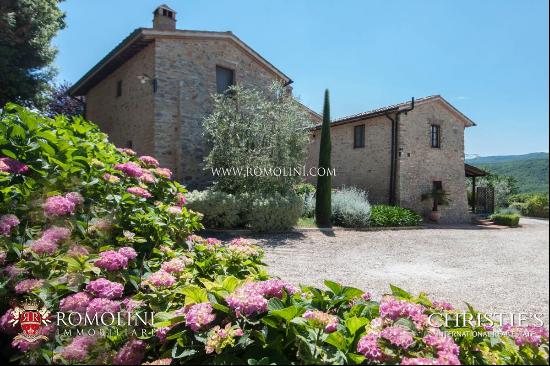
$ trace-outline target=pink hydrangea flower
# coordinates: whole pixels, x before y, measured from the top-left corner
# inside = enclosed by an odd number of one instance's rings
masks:
[[[136,154],[137,153],[133,150],[129,148],[117,148],[118,151],[125,154],[132,156],[135,156]]]
[[[139,160],[146,165],[157,167],[159,166],[159,164],[158,160],[153,157],[149,156],[141,156],[140,155]]]
[[[528,326],[522,327],[518,326],[510,328],[505,331],[509,336],[513,338],[515,343],[517,346],[532,345],[536,347],[548,342],[549,334],[549,330],[541,326],[529,325]]]
[[[243,335],[243,331],[239,327],[233,326],[229,323],[223,328],[217,326],[213,327],[208,334],[205,346],[205,352],[208,354],[214,353],[220,354],[225,347],[234,345],[235,341],[235,337],[240,337]]]
[[[167,168],[161,168],[159,167],[155,169],[155,173],[159,176],[169,179],[171,179],[172,175],[173,174],[171,170]]]
[[[75,208],[75,203],[65,197],[58,195],[54,196],[48,197],[43,207],[45,216],[59,216],[70,215],[74,214]]]
[[[115,271],[128,268],[128,258],[125,256],[113,250],[108,250],[110,251],[105,251],[100,253],[100,258],[95,261],[95,265],[100,268],[105,269],[111,271]]]
[[[118,250],[118,253],[124,256],[129,260],[134,260],[138,255],[136,251],[131,247],[123,247]]]
[[[254,257],[263,255],[263,250],[259,247],[249,242],[242,238],[232,239],[227,247],[228,252],[233,255],[240,257]]]
[[[372,298],[372,294],[369,292],[365,292],[365,293],[361,295],[361,298],[366,301],[370,301]]]
[[[183,193],[181,193],[181,192],[177,194],[176,199],[176,205],[182,207],[186,204],[186,198]]]
[[[15,291],[18,295],[19,294],[27,293],[39,288],[43,285],[44,281],[39,279],[27,279],[19,282],[15,287]]]
[[[96,343],[97,339],[94,337],[86,335],[80,335],[73,338],[72,342],[61,350],[60,355],[67,361],[71,363],[77,362],[81,362],[85,361],[89,354],[90,348]]]
[[[68,255],[71,256],[77,257],[80,256],[85,256],[89,255],[89,251],[86,247],[79,245],[72,245],[67,252]]]
[[[182,208],[178,206],[170,206],[167,208],[167,212],[172,215],[181,215],[182,213]]]
[[[39,255],[51,255],[55,253],[58,249],[58,247],[57,243],[53,241],[41,238],[33,242],[30,246],[30,249],[35,253]]]
[[[53,242],[58,243],[65,240],[69,239],[71,234],[71,230],[67,228],[61,227],[53,226],[43,232],[42,235],[42,239],[53,241]]]
[[[104,278],[100,278],[94,281],[90,281],[86,287],[86,290],[94,296],[112,299],[120,298],[124,291],[124,286],[119,283],[110,281]]]
[[[85,313],[86,309],[93,297],[89,294],[85,292],[79,292],[68,296],[61,300],[59,307],[61,312],[72,312],[81,313],[81,314]]]
[[[142,365],[171,365],[172,361],[172,358],[161,358],[163,359],[159,359],[149,362],[142,363]]]
[[[14,338],[11,343],[11,347],[19,349],[23,353],[31,351],[36,349],[40,347],[42,343],[42,341],[36,341],[30,342],[25,339],[21,338]]]
[[[118,176],[109,174],[110,173],[106,173],[103,175],[103,179],[109,183],[115,184],[116,183],[120,182],[120,178]]]
[[[282,298],[283,294],[283,290],[293,295],[297,290],[295,287],[281,280],[266,280],[268,281],[255,282],[251,282],[244,285],[235,290],[226,300],[231,309],[238,315],[243,314],[246,316],[263,313],[267,311],[267,298],[275,297]]]
[[[5,334],[13,336],[19,333],[20,329],[19,325],[16,326],[12,323],[9,322],[14,319],[12,313],[13,309],[9,308],[0,318],[0,331],[4,333]]]
[[[357,351],[365,356],[368,360],[381,362],[385,360],[386,358],[385,354],[383,353],[378,344],[378,340],[380,336],[379,333],[369,333],[360,339],[357,345]]]
[[[176,282],[176,278],[169,273],[163,270],[159,270],[148,277],[144,282],[144,284],[148,284],[156,287],[165,288],[173,286]]]
[[[105,298],[95,298],[91,300],[86,309],[86,314],[92,316],[96,314],[100,315],[104,313],[116,313],[120,311],[121,303],[118,301],[112,300]]]
[[[0,217],[0,236],[6,236],[10,235],[12,230],[20,224],[20,220],[15,215],[11,214],[5,214]]]
[[[424,314],[425,308],[421,305],[412,303],[402,300],[388,299],[381,301],[380,308],[380,314],[382,318],[387,318],[392,320],[396,320],[399,318],[408,318],[412,320],[415,324],[418,329],[423,329],[427,322],[428,317]]]
[[[437,359],[425,358],[410,358],[404,357],[406,358],[403,358],[400,364],[401,365],[440,365],[440,364]]]
[[[157,178],[150,172],[148,171],[144,171],[142,176],[138,177],[139,181],[140,181],[147,184],[152,184],[157,182]]]
[[[324,329],[325,333],[330,333],[335,332],[339,323],[339,318],[335,316],[321,311],[315,310],[307,310],[303,315],[304,318],[307,319],[314,324],[314,326]]]
[[[436,309],[444,311],[452,311],[454,310],[454,306],[451,304],[447,302],[443,301],[434,301],[432,305]]]
[[[126,298],[122,300],[122,304],[123,304],[125,309],[129,312],[133,312],[136,308],[137,309],[144,305],[143,301],[137,300],[127,297],[128,298]]]
[[[146,343],[142,340],[135,339],[131,339],[121,348],[114,358],[112,362],[116,365],[139,365],[143,359],[145,355],[146,349]]]
[[[448,336],[444,333],[438,330],[434,330],[427,334],[423,339],[426,344],[427,345],[434,348],[437,352],[439,364],[456,365],[461,365],[458,357],[460,350],[452,338]]]
[[[8,275],[10,279],[14,279],[16,277],[27,273],[28,272],[27,269],[18,267],[16,265],[12,264],[10,265],[8,265],[4,270]]]
[[[214,321],[216,317],[213,311],[212,305],[209,303],[200,303],[198,304],[190,305],[184,309],[185,322],[188,327],[195,332],[199,332],[199,331],[204,329],[204,327]]]
[[[162,263],[161,268],[163,270],[169,273],[180,273],[184,271],[186,266],[192,262],[192,260],[186,257],[182,257],[180,258],[176,258],[172,259],[169,261]]]
[[[214,238],[208,237],[210,238],[206,238],[206,242],[209,247],[216,248],[220,247],[222,243],[221,240]]]
[[[149,198],[152,197],[152,194],[147,190],[143,188],[135,186],[127,188],[127,192],[137,196],[145,198]]]
[[[391,326],[393,327],[388,327],[383,330],[380,334],[381,337],[388,340],[391,343],[396,346],[406,349],[410,347],[414,341],[411,333],[403,328],[398,326]]]
[[[65,193],[65,198],[72,202],[73,204],[77,206],[82,204],[84,202],[84,198],[80,193],[76,192],[70,192],[66,194]]]
[[[132,162],[125,162],[127,163],[117,164],[114,167],[114,169],[121,171],[126,175],[130,177],[138,178],[142,176],[143,174],[143,169],[138,165]]]
[[[25,174],[28,172],[29,168],[27,165],[21,162],[11,158],[7,157],[0,157],[0,171],[3,172],[14,174]]]

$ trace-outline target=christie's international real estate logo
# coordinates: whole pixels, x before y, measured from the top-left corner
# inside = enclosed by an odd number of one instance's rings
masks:
[[[50,314],[49,310],[44,306],[40,307],[38,303],[34,301],[30,301],[26,300],[21,306],[16,306],[14,310],[12,310],[12,319],[8,322],[15,326],[19,323],[22,331],[13,340],[23,339],[29,342],[34,342],[40,340],[47,340],[47,337],[39,333],[42,326],[46,326],[51,322],[48,318]]]

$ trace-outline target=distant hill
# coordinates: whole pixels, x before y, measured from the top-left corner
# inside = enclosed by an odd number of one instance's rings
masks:
[[[519,184],[521,193],[542,192],[548,192],[549,188],[549,153],[533,153],[523,155],[494,156],[480,157],[465,160],[467,163],[496,174],[501,175],[511,176],[516,178]]]

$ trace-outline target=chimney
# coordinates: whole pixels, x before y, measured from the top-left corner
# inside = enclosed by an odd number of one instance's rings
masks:
[[[156,8],[153,13],[154,14],[153,23],[153,29],[162,30],[176,30],[176,12],[172,9],[167,6],[168,5],[163,4]]]

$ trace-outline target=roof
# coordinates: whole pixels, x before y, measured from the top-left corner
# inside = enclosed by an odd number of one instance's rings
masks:
[[[411,101],[394,104],[385,106],[364,112],[343,117],[336,119],[331,122],[331,127],[363,120],[397,112],[401,110],[405,110],[411,107]],[[442,97],[439,95],[432,95],[430,96],[422,97],[414,100],[416,105],[437,100],[442,102],[446,105],[463,119],[468,127],[477,125],[475,123]],[[320,129],[321,125],[319,125],[314,128]]]
[[[224,39],[232,42],[254,58],[262,65],[287,83],[292,83],[291,79],[250,47],[231,32],[196,31],[194,30],[161,30],[149,28],[137,28],[93,67],[69,89],[69,94],[73,96],[80,96],[85,94],[98,83],[157,38],[205,39]]]
[[[485,171],[474,166],[467,164],[465,164],[465,173],[466,177],[474,177],[485,176],[489,174]]]

